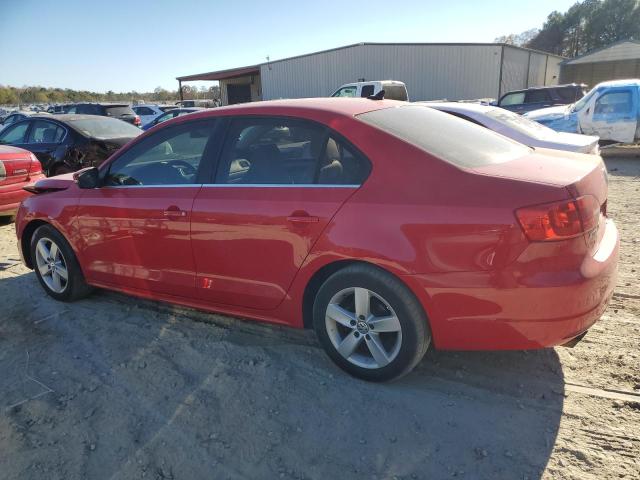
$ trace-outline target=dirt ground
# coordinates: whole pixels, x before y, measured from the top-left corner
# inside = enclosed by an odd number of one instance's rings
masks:
[[[416,371],[398,382],[380,385],[354,380],[332,365],[309,332],[270,327],[139,300],[103,291],[75,304],[57,303],[43,293],[33,273],[20,264],[12,224],[0,228],[0,479],[232,479],[241,478],[342,479],[437,479],[454,477],[474,479],[640,479],[640,217],[640,158],[610,158],[609,213],[615,218],[622,235],[619,286],[605,315],[576,347],[526,352],[454,353],[430,351]]]

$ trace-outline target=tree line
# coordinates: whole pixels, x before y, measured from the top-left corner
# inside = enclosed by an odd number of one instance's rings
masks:
[[[153,92],[140,92],[134,91],[117,93],[110,91],[104,93],[81,90],[54,88],[49,88],[38,86],[31,86],[17,87],[0,85],[0,105],[39,104],[87,102],[130,102],[134,101],[155,102],[174,102],[180,99],[178,91],[170,91],[158,86]],[[197,88],[183,85],[183,98],[188,99],[219,99],[219,86]]]
[[[496,38],[496,42],[513,44],[568,57],[574,57],[598,48],[605,47],[621,40],[640,40],[640,0],[584,0],[577,2],[565,12],[554,11],[549,14],[542,28]]]

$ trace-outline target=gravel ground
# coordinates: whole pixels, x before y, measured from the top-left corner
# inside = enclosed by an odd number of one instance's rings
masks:
[[[619,283],[610,308],[578,346],[527,352],[429,352],[416,371],[398,382],[380,385],[361,382],[345,375],[326,358],[310,333],[265,326],[102,292],[74,304],[56,303],[42,292],[33,273],[20,264],[12,225],[0,225],[0,476],[4,479],[108,479],[291,478],[295,479],[356,478],[585,479],[640,478],[640,285],[640,158],[609,158],[610,182],[609,211],[623,235]]]

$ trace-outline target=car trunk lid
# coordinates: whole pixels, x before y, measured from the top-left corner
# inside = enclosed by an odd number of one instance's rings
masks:
[[[571,198],[576,199],[587,196],[593,196],[600,207],[600,211],[595,228],[586,233],[585,238],[590,251],[597,249],[605,229],[603,228],[607,212],[608,182],[606,168],[600,156],[575,153],[563,151],[537,149],[535,153],[507,162],[473,168],[476,173],[542,184],[564,187]],[[533,198],[531,204],[537,203]]]

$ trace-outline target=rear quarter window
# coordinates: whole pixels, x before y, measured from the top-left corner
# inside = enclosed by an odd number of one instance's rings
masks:
[[[358,115],[360,120],[395,136],[419,148],[428,153],[456,166],[470,168],[506,162],[523,156],[529,153],[531,149],[483,127],[470,122],[425,106],[410,105],[377,110]]]

